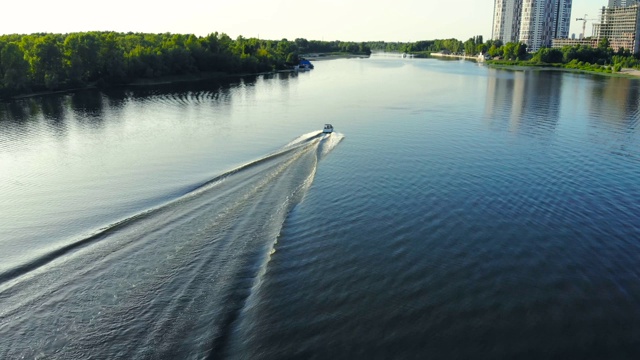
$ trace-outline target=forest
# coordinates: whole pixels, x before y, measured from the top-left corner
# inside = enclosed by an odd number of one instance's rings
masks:
[[[423,40],[420,41],[404,43],[400,42],[371,42],[365,43],[373,50],[391,52],[396,52],[416,54],[425,54],[447,50],[453,53],[460,53],[465,50],[465,44],[459,40],[453,38],[449,39]],[[474,43],[482,43],[482,36],[478,36],[473,38]]]
[[[333,41],[311,41],[304,39],[286,40],[265,40],[240,36],[234,39],[223,33],[214,33],[201,37],[190,34],[170,34],[99,32],[81,32],[83,33],[56,34],[0,35],[0,98],[36,92],[70,89],[95,85],[99,87],[128,84],[137,79],[151,79],[169,76],[218,72],[228,74],[257,73],[285,69],[298,62],[299,55],[307,53],[347,53],[370,54],[370,48],[364,43]]]

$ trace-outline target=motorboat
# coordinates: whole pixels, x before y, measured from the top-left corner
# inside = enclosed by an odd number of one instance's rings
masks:
[[[314,67],[313,64],[309,61],[305,59],[300,59],[299,63],[292,68],[296,71],[308,71],[315,68]]]
[[[325,124],[323,129],[322,133],[328,133],[326,134],[332,133],[334,129],[332,125],[330,124]]]
[[[303,58],[299,60],[299,65],[301,68],[305,68],[307,70],[314,69],[314,66],[310,61]]]

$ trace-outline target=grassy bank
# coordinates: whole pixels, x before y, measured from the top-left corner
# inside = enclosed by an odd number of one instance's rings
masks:
[[[620,71],[616,71],[614,67],[587,63],[585,64],[575,63],[571,62],[567,64],[557,63],[546,63],[527,61],[495,60],[488,60],[484,63],[494,68],[514,70],[529,70],[533,69],[549,71],[565,71],[569,72],[595,74],[618,77],[637,78],[640,76],[640,72],[636,72],[631,69],[621,69]]]

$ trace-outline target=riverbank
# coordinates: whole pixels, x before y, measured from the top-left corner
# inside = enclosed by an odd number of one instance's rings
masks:
[[[617,72],[598,71],[576,68],[572,68],[566,67],[561,64],[539,64],[529,63],[507,64],[491,61],[483,62],[492,68],[520,71],[536,70],[539,71],[557,71],[577,73],[592,74],[613,77],[622,77],[636,79],[640,78],[640,70],[629,68],[624,68]]]
[[[300,55],[300,57],[311,61],[330,60],[339,59],[362,58],[369,58],[371,55],[363,54],[347,54],[325,53],[314,53],[312,54],[308,54]]]
[[[253,73],[239,73],[211,72],[195,74],[189,74],[165,76],[149,79],[143,78],[139,78],[127,83],[110,85],[103,88],[115,88],[138,87],[164,85],[183,83],[192,83],[211,80],[217,80],[231,78],[235,78],[287,72],[294,72],[291,69],[267,72]],[[80,91],[102,88],[95,83],[91,83],[83,87],[79,87],[67,89],[34,92],[32,93],[18,95],[6,98],[0,98],[0,101],[4,101],[17,100],[56,94],[70,93]]]
[[[640,70],[631,68],[624,68],[619,72],[617,73],[621,74],[626,75],[634,77],[640,77]]]
[[[461,59],[468,60],[477,61],[477,57],[475,56],[458,55],[452,54],[435,53],[431,53],[430,55],[431,57],[448,58]]]
[[[223,79],[228,78],[236,78],[248,76],[256,76],[279,73],[294,72],[294,69],[283,69],[271,71],[254,73],[237,73],[215,72],[207,72],[177,75],[171,75],[154,78],[139,78],[127,83],[109,85],[105,88],[128,87],[135,87],[165,85]],[[47,91],[42,91],[18,95],[5,98],[0,98],[0,101],[15,100],[23,99],[54,94],[68,93],[85,90],[101,88],[97,83],[90,83],[85,86],[72,88]],[[312,61],[357,58],[369,58],[371,55],[361,54],[348,54],[330,53],[328,54],[318,53],[316,54],[308,54],[300,57]]]
[[[125,84],[120,85],[122,86],[138,86],[159,85],[179,83],[186,82],[194,82],[201,81],[218,79],[234,75],[229,73],[221,72],[209,72],[207,73],[187,74],[166,76],[155,78],[147,79],[141,78],[133,80],[131,83]]]

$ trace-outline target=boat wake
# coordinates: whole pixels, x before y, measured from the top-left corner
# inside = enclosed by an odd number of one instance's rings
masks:
[[[222,351],[231,325],[264,271],[286,217],[293,207],[302,200],[314,177],[318,162],[344,138],[340,133],[326,134],[314,132],[299,137],[278,151],[194,186],[191,191],[167,203],[116,223],[0,275],[0,357],[5,358],[191,358],[215,357]]]

